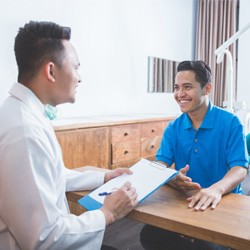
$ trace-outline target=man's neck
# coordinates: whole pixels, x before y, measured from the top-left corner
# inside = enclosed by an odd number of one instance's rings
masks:
[[[193,126],[197,131],[198,129],[201,125],[207,112],[209,104],[209,103],[208,99],[207,102],[206,102],[196,110],[192,112],[188,113],[188,115],[192,123]]]

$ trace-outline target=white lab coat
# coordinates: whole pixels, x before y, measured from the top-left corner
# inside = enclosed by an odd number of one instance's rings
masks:
[[[77,216],[70,214],[65,194],[66,191],[93,189],[104,183],[104,173],[89,171],[82,173],[65,168],[63,163],[61,150],[50,122],[44,115],[44,107],[34,93],[21,84],[15,83],[10,91],[10,95],[4,102],[0,108],[0,249],[7,250],[21,249],[25,250],[34,249],[55,249],[59,250],[66,249],[79,249],[94,250],[100,249],[102,243],[105,227],[105,217],[101,210],[87,212]]]

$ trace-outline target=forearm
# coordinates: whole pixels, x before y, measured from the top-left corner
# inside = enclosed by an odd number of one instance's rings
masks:
[[[71,191],[88,190],[92,190],[98,187],[104,183],[104,179],[105,173],[101,171],[82,170],[81,172],[73,170],[67,169],[65,168],[67,178],[66,191]]]
[[[219,181],[212,185],[212,187],[216,188],[219,192],[222,195],[226,194],[230,192],[245,179],[247,173],[247,169],[243,167],[238,166],[234,166],[236,167],[231,168],[223,178]]]

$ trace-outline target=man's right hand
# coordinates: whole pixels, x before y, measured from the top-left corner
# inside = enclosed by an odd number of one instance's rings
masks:
[[[174,177],[168,184],[174,188],[184,192],[195,191],[199,191],[201,188],[200,184],[195,182],[192,182],[192,180],[190,177],[186,176],[186,172],[187,173],[189,169],[189,165],[186,165],[185,167],[179,170],[179,174]]]
[[[106,219],[106,225],[108,225],[119,219],[123,218],[124,217],[130,212],[138,205],[138,201],[137,199],[138,195],[134,187],[132,187],[130,182],[126,182],[122,187],[118,189],[114,192],[106,197],[104,201],[103,208],[102,206],[101,210],[104,214]]]

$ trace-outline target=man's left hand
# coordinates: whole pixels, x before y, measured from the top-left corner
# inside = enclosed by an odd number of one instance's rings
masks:
[[[189,202],[188,206],[189,208],[193,208],[197,211],[203,211],[207,209],[207,208],[211,206],[212,210],[213,208],[214,210],[221,200],[222,196],[222,195],[218,189],[216,187],[212,186],[211,187],[202,189],[192,196],[186,199]]]
[[[123,174],[132,174],[133,172],[128,168],[118,168],[116,169],[106,173],[105,175],[104,182],[105,183],[114,178]]]

